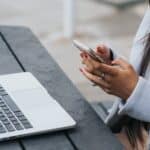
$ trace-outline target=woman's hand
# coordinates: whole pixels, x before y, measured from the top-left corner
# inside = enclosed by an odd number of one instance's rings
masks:
[[[106,64],[98,63],[88,56],[86,57],[82,57],[83,59],[83,64],[87,65],[85,67],[81,69],[81,71],[86,78],[93,82],[100,87],[106,92],[109,94],[111,94],[119,97],[125,100],[129,99],[128,98],[131,94],[136,86],[139,77],[138,76],[134,69],[129,63],[122,59],[120,59],[114,60],[111,64],[113,65],[111,66]],[[104,74],[101,75],[103,76],[98,75],[98,71]]]
[[[106,45],[102,44],[100,44],[100,45],[96,47],[95,51],[97,54],[98,55],[103,58],[106,64],[111,64],[111,54],[110,50]],[[94,73],[98,75],[100,75],[100,71],[95,69],[94,68],[96,68],[97,65],[99,65],[99,62],[93,61],[88,61],[87,57],[88,58],[90,57],[88,53],[84,52],[83,51],[80,55],[82,59],[82,64],[85,64],[87,68],[88,71],[90,72],[94,69]]]
[[[106,45],[102,44],[98,45],[100,46],[97,46],[95,50],[98,55],[102,57],[107,64],[110,64],[111,60],[111,54],[110,50]],[[88,54],[85,52],[83,52],[79,55],[82,57],[86,57]]]

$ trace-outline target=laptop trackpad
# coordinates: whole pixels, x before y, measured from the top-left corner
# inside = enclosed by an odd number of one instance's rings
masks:
[[[37,107],[41,108],[43,106],[50,104],[53,99],[54,101],[53,97],[49,96],[47,92],[44,90],[40,88],[36,88],[38,89],[25,90],[13,92],[11,92],[11,94],[14,100],[19,106],[22,109],[29,109],[27,110],[31,109],[30,110],[35,108],[39,108]]]
[[[19,107],[26,116],[31,122],[31,124],[36,125],[36,127],[41,125],[41,123],[44,128],[49,127],[54,128],[58,127],[57,128],[65,126],[70,126],[76,123],[74,121],[62,107],[50,96],[49,97],[48,93],[40,88],[39,89],[27,90],[25,91],[13,92],[12,95],[14,97],[14,101],[18,104]],[[50,119],[45,119],[48,117]]]

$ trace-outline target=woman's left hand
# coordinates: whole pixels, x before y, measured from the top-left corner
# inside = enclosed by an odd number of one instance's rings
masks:
[[[89,56],[85,57],[81,57],[83,58],[82,63],[85,64],[85,67],[81,69],[81,71],[85,77],[103,89],[106,93],[114,95],[119,97],[125,100],[127,100],[132,93],[138,81],[139,77],[135,70],[134,69],[129,63],[122,59],[117,59],[112,62],[112,66],[105,64],[99,63],[95,61]],[[101,77],[97,75],[97,73],[98,71],[102,73],[102,75]]]

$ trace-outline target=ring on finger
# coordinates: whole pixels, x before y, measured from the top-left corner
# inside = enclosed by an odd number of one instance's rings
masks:
[[[105,80],[105,73],[101,73],[101,74],[100,78],[104,80]]]
[[[105,89],[103,90],[107,93],[110,93],[112,91],[109,89]]]
[[[93,82],[92,86],[99,86],[97,84]],[[102,77],[97,77],[98,80],[103,80]]]

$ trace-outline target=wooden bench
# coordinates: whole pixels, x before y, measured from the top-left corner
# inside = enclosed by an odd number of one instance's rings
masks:
[[[21,72],[26,71],[33,73],[36,77],[43,85],[48,91],[68,112],[77,122],[77,127],[74,129],[44,134],[45,135],[31,136],[26,138],[18,139],[12,141],[2,142],[0,144],[0,150],[122,150],[123,148],[116,138],[106,126],[91,107],[86,101],[85,99],[76,88],[63,72],[55,61],[48,53],[38,40],[32,33],[28,28],[22,27],[11,27],[1,26],[0,29],[0,74],[5,74]]]
[[[99,102],[91,103],[92,107],[98,115],[104,122],[106,118],[109,113],[109,109],[113,106],[114,101],[103,101]]]

